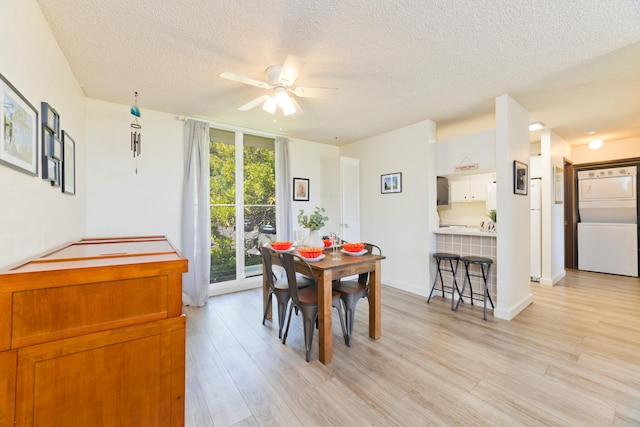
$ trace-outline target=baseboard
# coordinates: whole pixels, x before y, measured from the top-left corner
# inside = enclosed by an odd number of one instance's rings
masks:
[[[528,294],[521,302],[512,307],[507,310],[502,309],[497,307],[493,310],[494,317],[505,320],[511,320],[514,318],[523,310],[533,301],[532,294]]]
[[[566,270],[563,269],[555,276],[551,279],[544,278],[540,278],[540,284],[549,286],[553,286],[561,280],[566,276]]]
[[[381,282],[385,285],[408,292],[414,294],[425,297],[428,297],[429,291],[431,286],[425,283],[423,286],[417,286],[383,278]]]
[[[209,297],[214,296],[247,290],[262,287],[263,283],[262,276],[254,277],[238,280],[210,284],[208,292]]]

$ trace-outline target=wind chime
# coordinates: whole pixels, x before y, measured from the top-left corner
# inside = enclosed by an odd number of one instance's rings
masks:
[[[134,105],[131,107],[130,112],[135,118],[131,124],[132,131],[131,132],[131,149],[133,152],[133,157],[139,156],[141,153],[141,131],[140,133],[141,126],[138,122],[138,118],[141,116],[140,111],[137,105],[138,92],[134,92],[135,98]],[[137,174],[137,167],[136,172]]]

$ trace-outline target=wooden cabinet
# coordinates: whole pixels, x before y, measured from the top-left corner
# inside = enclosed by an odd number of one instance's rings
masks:
[[[185,350],[185,318],[182,314],[182,273],[187,272],[187,261],[163,236],[107,239],[83,239],[0,273],[0,425],[33,426],[107,425],[128,426],[184,426]]]
[[[493,182],[494,173],[483,173],[481,174],[465,175],[463,176],[449,177],[450,197],[452,202],[482,202],[487,200],[487,189],[489,184]]]

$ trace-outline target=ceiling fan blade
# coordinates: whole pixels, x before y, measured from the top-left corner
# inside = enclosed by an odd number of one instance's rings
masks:
[[[220,77],[230,80],[258,87],[268,89],[272,87],[268,83],[253,79],[249,77],[230,72],[224,72],[220,74]]]
[[[238,106],[238,110],[243,111],[247,111],[253,108],[254,108],[264,102],[269,98],[269,95],[263,95],[239,107]]]
[[[290,86],[294,83],[298,76],[300,71],[306,62],[303,59],[291,54],[288,54],[282,66],[279,78],[280,82],[286,86]]]
[[[296,95],[300,97],[317,98],[336,98],[338,95],[338,88],[324,88],[302,87],[297,87],[291,91]]]

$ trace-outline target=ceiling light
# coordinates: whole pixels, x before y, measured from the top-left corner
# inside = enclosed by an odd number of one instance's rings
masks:
[[[263,109],[268,112],[274,115],[277,107],[277,102],[275,97],[271,96],[264,102]]]
[[[276,88],[276,92],[277,104],[283,111],[283,115],[287,116],[296,112],[295,106],[293,104],[288,94],[286,89],[280,87]]]
[[[268,98],[263,105],[263,109],[269,113],[274,114],[278,107],[282,109],[285,116],[292,115],[290,114],[296,113],[296,108],[293,102],[289,96],[286,88],[282,87],[276,87],[274,92],[276,93]]]
[[[595,150],[600,149],[603,145],[603,141],[599,139],[593,139],[595,140],[591,140],[588,145],[590,149]]]
[[[543,123],[538,121],[539,122],[534,122],[529,125],[529,129],[530,131],[534,131],[544,129],[544,127],[545,127]]]

